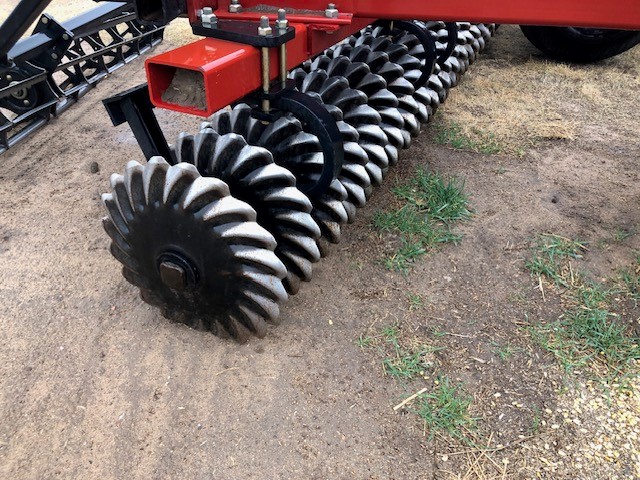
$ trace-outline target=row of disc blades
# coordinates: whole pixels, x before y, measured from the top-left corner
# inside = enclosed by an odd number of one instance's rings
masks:
[[[440,58],[425,84],[415,88],[429,56],[420,40],[408,31],[371,26],[289,73],[298,89],[324,105],[336,122],[343,141],[345,159],[341,170],[323,194],[310,200],[302,191],[304,186],[314,184],[322,174],[324,159],[321,143],[314,134],[305,130],[305,124],[289,113],[268,125],[251,117],[251,108],[243,103],[215,114],[195,135],[181,134],[173,147],[176,166],[157,156],[145,165],[130,161],[123,174],[111,176],[111,192],[102,196],[109,215],[102,222],[111,239],[111,252],[122,265],[125,278],[140,289],[143,300],[160,308],[165,317],[244,342],[252,335],[264,336],[267,323],[278,323],[279,305],[312,277],[312,265],[328,254],[330,244],[339,242],[343,225],[354,220],[357,209],[363,206],[389,170],[398,160],[400,150],[407,148],[484,46],[494,31],[494,25],[457,23],[456,45],[448,45],[451,32],[443,22],[414,22],[433,37],[437,53],[452,52],[447,58]]]

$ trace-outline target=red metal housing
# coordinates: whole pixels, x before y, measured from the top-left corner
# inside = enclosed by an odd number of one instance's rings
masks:
[[[326,0],[278,0],[277,5],[264,8],[263,0],[241,0],[242,13],[229,13],[229,1],[189,0],[188,7],[190,21],[197,22],[196,11],[204,7],[213,7],[218,18],[250,21],[254,22],[265,14],[272,21],[277,17],[277,8],[286,8],[288,21],[295,29],[295,38],[287,43],[287,69],[291,69],[309,58],[361,29],[379,18],[406,20],[414,19],[456,21],[462,20],[475,22],[579,26],[611,28],[640,29],[640,0],[615,0],[608,2],[597,0],[538,0],[534,2],[518,2],[506,0],[484,0],[480,2],[470,2],[463,0],[394,1],[388,0],[349,0],[334,2],[340,14],[335,18],[325,17]],[[146,64],[151,100],[156,106],[202,116],[208,116],[261,87],[261,66],[260,51],[256,48],[227,41],[206,38],[147,60]],[[179,69],[198,72],[205,93],[206,105],[181,105],[167,101],[162,97]],[[277,78],[279,66],[277,47],[270,51],[270,79]]]

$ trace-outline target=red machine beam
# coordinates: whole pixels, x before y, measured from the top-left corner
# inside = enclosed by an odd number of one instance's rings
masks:
[[[231,18],[248,21],[267,14],[273,21],[278,7],[287,8],[287,17],[296,30],[295,38],[286,43],[288,70],[380,18],[395,19],[430,19],[498,23],[608,27],[631,29],[640,29],[640,0],[611,0],[608,4],[598,0],[538,0],[534,2],[517,2],[509,0],[484,0],[480,2],[469,2],[465,0],[431,0],[418,2],[383,0],[347,0],[335,2],[339,14],[337,18],[326,18],[324,12],[328,0],[274,0],[277,6],[265,8],[262,0],[241,0],[242,13],[228,13],[229,0],[189,0],[189,17],[195,22],[197,9],[207,6],[214,8],[219,18]],[[147,60],[146,65],[152,103],[159,107],[202,116],[208,116],[261,87],[261,62],[259,49],[235,43],[207,38]],[[182,104],[177,99],[164,96],[168,88],[186,89],[190,81],[205,91],[204,95]],[[271,49],[270,76],[272,80],[278,77],[278,49]],[[175,73],[181,70],[191,79],[180,86]]]
[[[261,86],[261,65],[260,50],[251,46],[210,38],[206,38],[148,59],[145,63],[151,100],[154,105],[158,107],[206,117],[247,95]],[[299,65],[310,57],[328,48],[340,40],[360,30],[375,19],[358,19],[345,26],[334,26],[328,35],[327,30],[318,30],[302,24],[293,24],[296,30],[295,38],[287,43],[287,69],[291,69]],[[192,105],[173,103],[166,98],[165,93],[172,83],[179,69],[197,73],[198,82],[194,86],[201,85],[204,89],[204,97],[206,105]],[[278,77],[279,68],[278,49],[272,48],[270,54],[270,76],[273,81]]]
[[[351,14],[355,17],[380,18],[404,20],[419,19],[428,20],[463,21],[510,24],[554,25],[631,29],[640,29],[640,0],[542,0],[528,1],[506,0],[485,0],[473,2],[466,0],[421,0],[417,1],[403,0],[331,0],[341,13]],[[309,12],[314,11],[323,12],[330,0],[275,0],[268,2],[261,0],[241,0],[244,12],[255,8],[259,5],[272,4],[278,7]],[[199,5],[210,6],[226,12],[229,4],[228,0],[217,2],[213,0],[193,0]]]

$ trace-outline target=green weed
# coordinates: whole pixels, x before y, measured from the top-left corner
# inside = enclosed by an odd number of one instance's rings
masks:
[[[620,285],[622,293],[623,293],[637,304],[640,299],[640,254],[635,258],[635,263],[629,268],[622,269],[619,276],[618,283]]]
[[[425,306],[424,301],[421,295],[417,293],[412,293],[408,292],[407,297],[409,304],[409,311],[420,310],[424,308]]]
[[[437,245],[443,243],[457,243],[462,237],[450,230],[452,223],[472,216],[468,206],[468,199],[463,192],[463,184],[455,180],[446,180],[439,175],[431,173],[424,169],[419,169],[409,182],[393,189],[393,193],[404,203],[400,208],[386,212],[382,211],[375,212],[372,224],[377,230],[399,236],[401,246],[392,254],[383,261],[387,269],[408,273],[412,263]]]
[[[613,240],[617,243],[621,243],[625,240],[633,235],[635,233],[631,230],[629,230],[622,228],[616,228],[613,233]]]
[[[382,366],[386,374],[397,379],[406,380],[410,380],[424,376],[426,371],[434,367],[431,354],[443,348],[417,343],[410,345],[404,345],[400,340],[401,333],[398,325],[391,325],[381,329],[377,335],[363,337],[361,336],[358,341],[358,345],[362,348],[371,348],[376,347],[382,356]]]
[[[532,274],[545,277],[557,285],[568,287],[570,283],[574,281],[577,273],[572,270],[570,264],[565,261],[568,259],[580,259],[584,256],[581,254],[587,250],[585,242],[569,239],[556,235],[545,234],[540,237],[537,245],[534,249],[532,257],[524,265]]]
[[[539,430],[542,423],[542,417],[540,409],[536,406],[534,404],[533,409],[533,413],[534,413],[529,431],[530,431],[530,434],[536,434]]]
[[[542,347],[553,354],[568,372],[586,366],[604,366],[603,378],[609,381],[626,376],[640,356],[640,339],[629,335],[628,328],[620,322],[619,315],[613,311],[613,298],[619,291],[605,288],[603,285],[589,281],[573,269],[570,263],[570,259],[581,258],[581,252],[586,250],[584,243],[570,240],[559,236],[547,235],[542,237],[526,267],[534,274],[547,280],[564,289],[563,297],[567,306],[558,321],[544,324],[540,323],[530,328],[531,335]]]
[[[493,353],[499,356],[502,362],[506,362],[508,360],[516,354],[522,352],[522,348],[512,346],[508,344],[504,345],[500,345],[496,343],[492,342],[494,346]]]
[[[464,133],[462,128],[457,122],[447,122],[443,124],[434,124],[435,138],[436,143],[449,146],[455,149],[468,150],[488,155],[497,154],[503,151],[503,149],[496,140],[493,134],[484,132],[477,131],[478,139],[473,139]]]
[[[424,393],[417,398],[415,404],[415,411],[423,419],[425,431],[429,432],[431,439],[436,433],[444,432],[457,439],[469,444],[474,444],[468,434],[476,429],[478,419],[473,417],[469,413],[469,408],[472,403],[473,398],[462,391],[461,385],[452,383],[448,377],[439,377],[433,390],[429,393]]]

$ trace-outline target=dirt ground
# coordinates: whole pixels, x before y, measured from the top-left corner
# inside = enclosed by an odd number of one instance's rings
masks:
[[[534,236],[547,232],[585,240],[591,245],[585,262],[596,278],[605,278],[631,263],[640,247],[639,234],[614,242],[615,231],[637,232],[640,202],[637,167],[640,156],[640,126],[637,122],[640,49],[591,67],[558,66],[541,59],[516,28],[503,26],[431,124],[401,156],[401,160],[328,257],[317,265],[313,279],[282,308],[282,324],[243,346],[165,321],[122,277],[99,221],[104,214],[99,194],[108,190],[110,173],[122,171],[127,160],[142,156],[127,127],[112,128],[100,100],[145,81],[141,61],[119,70],[51,124],[0,157],[0,477],[10,479],[89,478],[296,479],[553,478],[640,478],[637,439],[627,439],[630,451],[610,461],[570,454],[602,434],[595,415],[583,408],[576,424],[569,407],[577,399],[591,399],[590,384],[579,381],[568,393],[562,369],[520,329],[526,321],[557,318],[561,311],[558,296],[543,296],[523,265]],[[359,346],[358,339],[394,323],[413,336],[446,348],[437,354],[438,372],[463,383],[474,398],[472,413],[480,417],[494,454],[481,458],[442,435],[431,438],[417,415],[392,410],[412,389],[384,375],[378,355]],[[390,204],[390,188],[425,164],[431,170],[464,179],[475,215],[461,226],[462,243],[445,246],[418,263],[408,276],[386,270],[381,262],[388,242],[370,227],[374,213]],[[491,155],[455,150],[434,141],[437,124],[478,122],[469,134],[492,135],[505,153]],[[157,111],[168,137],[196,129],[200,119]],[[501,362],[496,346],[509,344],[523,352]],[[409,309],[408,293],[425,299],[424,309]],[[174,33],[155,52],[178,45]],[[637,388],[625,402],[638,408]],[[626,448],[611,435],[606,440],[622,451]],[[541,134],[538,122],[556,122]],[[533,433],[530,426],[539,416],[542,426]],[[90,163],[98,162],[100,172],[91,174]]]

